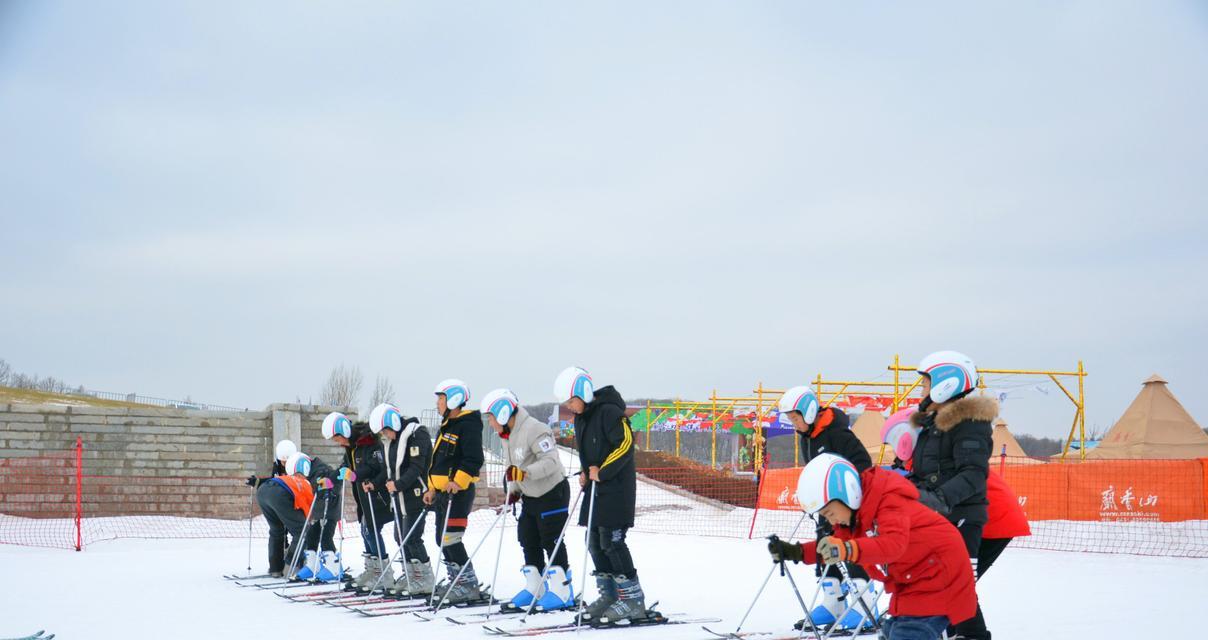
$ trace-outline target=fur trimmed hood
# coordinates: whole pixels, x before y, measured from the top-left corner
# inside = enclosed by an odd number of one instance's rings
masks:
[[[917,412],[911,415],[912,424],[920,427],[925,426],[925,417],[929,415],[934,416],[934,424],[939,431],[947,432],[963,421],[974,420],[991,422],[998,415],[999,405],[997,399],[981,396],[967,396],[963,398],[934,406],[934,412],[927,413]]]

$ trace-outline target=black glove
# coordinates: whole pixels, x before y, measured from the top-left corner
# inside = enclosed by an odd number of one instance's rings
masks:
[[[941,515],[947,516],[950,511],[950,507],[947,502],[942,493],[937,490],[933,491],[929,489],[921,488],[919,490],[920,496],[919,501],[925,506],[935,511]]]
[[[816,526],[816,539],[820,540],[824,537],[832,535],[834,530],[832,524],[824,518],[817,521]]]
[[[260,479],[254,474],[249,475],[245,482],[246,486],[252,487],[256,487],[260,484]]]
[[[801,545],[794,543],[781,540],[774,536],[769,539],[768,550],[774,562],[790,561],[797,562],[803,562],[803,553]]]

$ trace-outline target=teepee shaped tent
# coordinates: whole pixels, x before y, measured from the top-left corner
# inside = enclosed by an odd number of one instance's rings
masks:
[[[1005,450],[1006,464],[1032,464],[1041,463],[1042,461],[1029,458],[1027,454],[1010,431],[1006,422],[999,416],[994,422],[992,436],[993,445],[990,458],[992,463],[1000,461]]]
[[[881,454],[881,447],[880,431],[886,420],[885,416],[876,411],[865,411],[852,424],[851,429],[869,453],[872,463],[876,465]],[[881,464],[888,464],[893,462],[893,451],[887,447],[884,456],[881,460]]]
[[[1183,459],[1208,457],[1208,437],[1168,388],[1165,380],[1155,374],[1144,382],[1142,390],[1116,423],[1103,438],[1100,445],[1086,452],[1086,459]]]

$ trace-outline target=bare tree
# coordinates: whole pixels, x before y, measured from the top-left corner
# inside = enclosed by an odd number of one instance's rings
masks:
[[[12,373],[11,365],[3,359],[0,359],[0,386],[7,386]]]
[[[370,397],[369,407],[373,408],[382,403],[392,402],[395,394],[394,388],[388,377],[379,374],[375,380],[375,384]]]
[[[362,390],[364,382],[362,373],[358,367],[347,367],[343,364],[333,369],[320,393],[320,402],[325,405],[344,407],[354,406]]]

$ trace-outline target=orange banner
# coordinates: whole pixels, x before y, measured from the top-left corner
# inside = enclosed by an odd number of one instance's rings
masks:
[[[1004,477],[1016,494],[1029,520],[1065,520],[1111,522],[1171,522],[1208,519],[1208,459],[1196,460],[1114,460],[1034,464],[1005,464]],[[795,496],[796,484],[800,469],[777,469],[765,471],[757,508],[773,510],[799,510]]]

